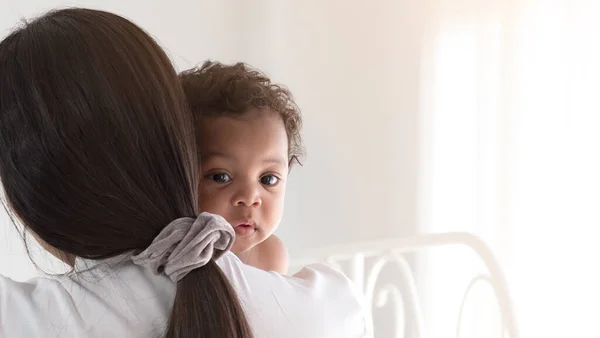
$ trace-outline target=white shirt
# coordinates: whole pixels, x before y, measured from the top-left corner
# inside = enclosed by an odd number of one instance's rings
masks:
[[[118,265],[100,264],[91,269],[71,275],[35,279],[21,284],[0,275],[0,337],[16,338],[21,337],[163,337],[177,286],[165,276],[155,275],[149,270],[138,266],[129,261]],[[347,278],[327,266],[318,264],[309,266],[291,277],[263,271],[244,264],[233,254],[228,252],[217,262],[237,293],[256,338],[352,338],[365,336],[365,313],[362,302]],[[91,262],[77,259],[76,269],[84,268]]]

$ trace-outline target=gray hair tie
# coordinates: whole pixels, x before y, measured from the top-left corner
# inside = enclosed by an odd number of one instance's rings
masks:
[[[205,265],[212,259],[217,259],[232,247],[235,237],[235,232],[230,224],[221,216],[203,212],[196,219],[189,217],[176,219],[166,226],[146,249],[137,255],[132,256],[133,263],[148,268],[156,274],[166,274],[172,281],[177,282],[183,278],[191,271]]]

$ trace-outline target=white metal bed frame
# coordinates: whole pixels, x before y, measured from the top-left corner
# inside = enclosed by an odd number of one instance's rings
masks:
[[[325,249],[303,250],[297,254],[291,253],[292,261],[291,267],[298,267],[317,262],[325,262],[345,273],[356,285],[363,292],[368,305],[368,312],[373,313],[373,307],[382,307],[391,298],[397,306],[403,305],[404,310],[402,314],[396,314],[403,323],[409,323],[412,329],[409,337],[424,338],[424,320],[414,275],[408,262],[404,256],[406,254],[443,246],[464,246],[471,249],[481,260],[488,272],[473,277],[465,290],[459,312],[457,331],[458,336],[464,305],[473,286],[479,282],[486,282],[490,284],[497,300],[502,323],[502,337],[519,338],[517,322],[512,301],[503,272],[496,258],[486,244],[476,236],[468,233],[455,232],[451,233],[419,235],[411,237],[381,240],[357,244],[349,244]],[[381,272],[386,265],[392,263],[401,271],[401,282],[404,287],[400,288],[393,284],[387,284],[376,292],[375,288]],[[371,323],[367,329],[370,338],[374,336],[374,329]],[[366,272],[366,259],[375,259],[373,263]],[[397,331],[396,337],[405,337],[405,332]],[[350,264],[348,269],[342,269],[342,263]]]

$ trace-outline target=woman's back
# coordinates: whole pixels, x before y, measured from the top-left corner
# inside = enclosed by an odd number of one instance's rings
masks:
[[[127,262],[121,262],[118,257],[111,262],[98,265],[86,272],[49,279],[42,278],[23,284],[0,278],[0,309],[10,309],[0,315],[0,337],[163,337],[175,292],[175,284],[165,276],[155,275],[149,270]],[[265,338],[309,337],[314,338],[343,338],[364,337],[365,327],[362,304],[355,298],[348,280],[342,275],[323,265],[309,266],[291,278],[244,265],[232,252],[221,257],[217,262],[237,293],[256,337]],[[92,262],[79,260],[75,268],[85,271],[91,267]]]

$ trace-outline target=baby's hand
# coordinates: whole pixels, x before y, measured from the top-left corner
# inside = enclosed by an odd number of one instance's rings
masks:
[[[267,239],[246,252],[238,255],[244,263],[266,271],[274,271],[283,274],[287,273],[289,262],[288,252],[282,241],[276,235],[271,235]]]

